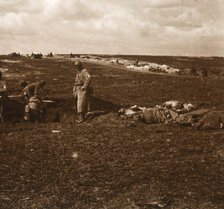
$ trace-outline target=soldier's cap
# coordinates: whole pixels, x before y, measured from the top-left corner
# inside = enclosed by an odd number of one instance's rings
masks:
[[[46,85],[46,81],[42,80],[39,82],[41,86],[45,86]]]
[[[74,64],[74,66],[78,66],[81,67],[82,66],[82,62],[80,60],[76,60]]]

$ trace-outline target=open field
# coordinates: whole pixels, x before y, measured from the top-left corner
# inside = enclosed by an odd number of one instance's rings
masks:
[[[219,76],[212,76],[204,79],[192,76],[171,76],[151,74],[144,74],[121,69],[117,65],[108,66],[86,62],[85,65],[93,76],[94,94],[92,100],[93,110],[109,110],[108,114],[97,117],[82,124],[73,123],[72,100],[72,90],[75,73],[70,59],[57,58],[35,60],[23,57],[12,60],[21,62],[5,62],[1,60],[11,59],[1,55],[0,60],[0,68],[7,70],[4,74],[10,94],[18,94],[20,90],[19,84],[20,80],[34,81],[43,79],[47,81],[46,91],[49,98],[54,99],[58,102],[55,108],[59,110],[61,117],[61,121],[57,123],[31,124],[11,123],[0,124],[1,154],[1,197],[0,208],[7,209],[83,209],[99,208],[106,209],[154,209],[158,208],[173,209],[224,209],[224,130],[196,130],[185,126],[159,124],[151,125],[120,119],[115,112],[122,106],[137,105],[151,107],[169,100],[177,100],[194,103],[201,107],[212,108],[224,111],[224,78]],[[223,65],[218,61],[207,68],[223,71]],[[189,67],[193,63],[182,60],[178,60],[179,65]],[[198,58],[195,66],[211,61]],[[52,130],[60,130],[60,133],[52,133]]]

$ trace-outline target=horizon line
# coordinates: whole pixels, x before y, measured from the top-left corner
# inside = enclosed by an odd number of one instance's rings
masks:
[[[31,55],[32,53],[36,54],[40,53],[41,54],[46,55],[50,53],[52,53],[54,55],[71,55],[69,54],[78,55],[86,55],[103,56],[140,56],[163,57],[196,57],[203,57],[207,58],[211,57],[224,58],[224,54],[223,56],[219,55],[186,55],[163,55],[155,54],[157,55],[147,54],[129,54],[123,53],[125,54],[117,53],[118,54],[111,53],[113,54],[105,53],[71,53],[54,53],[50,51],[49,53],[34,52],[28,53],[12,52],[8,54],[1,54],[0,52],[0,56],[7,56],[13,53],[19,54],[22,55]]]

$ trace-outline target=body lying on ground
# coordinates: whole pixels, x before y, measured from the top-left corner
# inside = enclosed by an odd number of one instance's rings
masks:
[[[155,107],[149,108],[140,107],[136,106],[136,105],[126,109],[122,108],[118,113],[121,117],[126,118],[130,118],[134,120],[139,120],[148,124],[161,123],[165,124],[170,123],[178,123],[178,124],[191,126],[195,128],[208,129],[216,129],[223,128],[224,120],[224,111],[220,111],[209,109],[199,109],[195,110],[196,108],[195,106],[189,103],[183,103],[176,101],[169,101]]]

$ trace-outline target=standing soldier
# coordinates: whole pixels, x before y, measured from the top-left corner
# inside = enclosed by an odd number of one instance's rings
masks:
[[[6,101],[7,97],[7,90],[6,83],[3,79],[2,81],[2,73],[0,70],[0,122],[3,122],[4,120],[3,113],[4,115],[4,105]]]
[[[78,117],[78,122],[80,123],[84,121],[86,112],[90,110],[89,102],[90,98],[90,92],[92,88],[90,86],[91,81],[91,77],[89,73],[83,66],[82,62],[78,60],[77,60],[74,65],[75,65],[75,69],[77,70],[74,87],[73,90],[73,95],[75,99],[75,108],[77,109]]]

